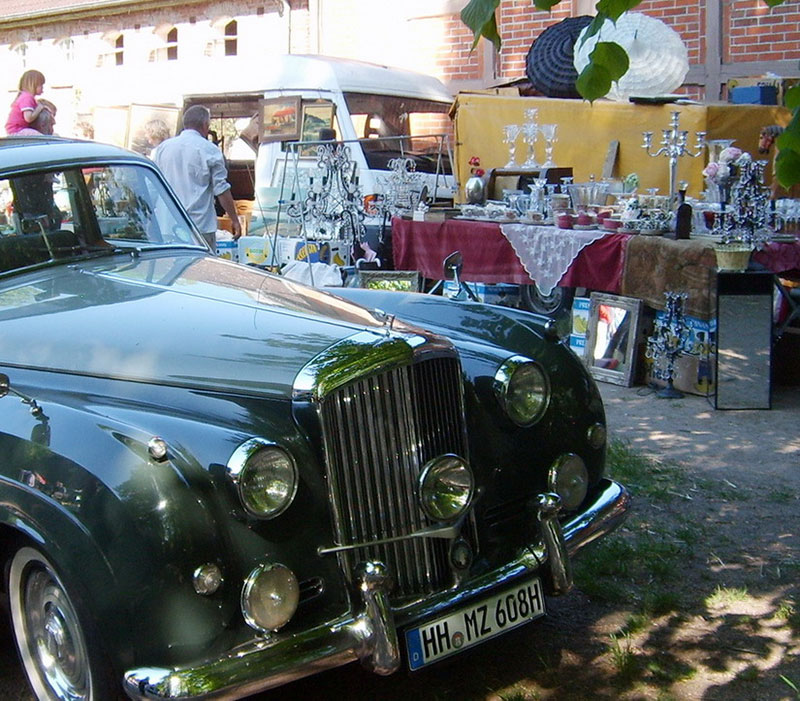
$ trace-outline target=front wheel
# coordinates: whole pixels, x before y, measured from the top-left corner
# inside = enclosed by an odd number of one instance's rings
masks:
[[[91,660],[84,627],[68,591],[50,561],[35,548],[24,546],[19,549],[12,559],[8,573],[8,591],[13,630],[18,651],[30,684],[39,700],[99,701],[118,697],[103,672],[96,672]],[[94,664],[101,668],[97,659]]]
[[[521,303],[524,309],[547,316],[557,316],[570,310],[576,289],[569,287],[554,287],[550,294],[546,295],[542,294],[535,283],[528,285],[521,285]]]

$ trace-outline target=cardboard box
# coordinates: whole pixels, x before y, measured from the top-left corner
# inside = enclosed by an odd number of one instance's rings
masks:
[[[778,90],[776,86],[764,85],[757,85],[755,86],[744,86],[734,87],[731,91],[730,101],[734,104],[747,104],[778,105]]]
[[[582,297],[576,297],[573,299],[572,312],[572,325],[569,340],[569,347],[581,358],[585,357],[584,356],[589,320],[590,298]]]
[[[800,84],[800,78],[788,78],[759,76],[761,77],[749,77],[730,79],[727,83],[728,102],[734,102],[733,98],[734,90],[741,88],[754,87],[773,87],[776,89],[775,102],[763,102],[755,104],[772,104],[785,105],[785,92],[795,85]],[[748,93],[739,93],[745,97]]]
[[[295,260],[315,262],[320,262],[321,246],[319,242],[313,241],[308,241],[299,237],[279,237],[277,242],[276,265],[282,265]]]
[[[477,282],[466,282],[481,302],[488,304],[494,304],[513,307],[518,307],[520,302],[519,286],[514,284],[502,283],[493,284]],[[449,297],[453,296],[458,293],[458,288],[454,280],[445,280],[443,288],[443,295]]]

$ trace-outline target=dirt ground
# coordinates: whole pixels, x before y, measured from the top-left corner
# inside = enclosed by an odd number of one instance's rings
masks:
[[[634,600],[612,604],[577,589],[565,597],[548,600],[549,616],[414,675],[401,672],[385,679],[368,674],[353,664],[251,698],[260,700],[283,699],[485,699],[509,701],[625,699],[729,701],[767,701],[800,699],[789,683],[800,687],[800,387],[775,387],[772,410],[715,411],[705,398],[659,399],[647,388],[601,384],[611,437],[625,440],[634,451],[680,467],[684,478],[672,488],[674,498],[665,504],[637,497],[637,484],[631,484],[635,510],[619,537],[632,537],[657,525],[695,529],[701,535],[668,575],[677,597],[686,604],[650,619],[631,635],[620,635],[638,606]],[[30,699],[17,669],[8,632],[0,626],[0,699]]]

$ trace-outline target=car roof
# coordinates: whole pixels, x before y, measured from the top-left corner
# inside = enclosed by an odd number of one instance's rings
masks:
[[[135,153],[115,146],[88,141],[52,136],[8,136],[0,139],[0,172],[43,167],[72,163],[88,163],[94,161],[117,161],[122,160],[152,163],[145,158]]]

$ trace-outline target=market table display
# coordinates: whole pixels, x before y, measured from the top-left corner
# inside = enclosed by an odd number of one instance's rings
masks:
[[[618,234],[599,231],[578,231],[513,223],[500,223],[452,218],[441,222],[421,222],[394,218],[392,224],[395,268],[419,270],[427,278],[438,280],[443,278],[442,260],[456,249],[463,254],[462,278],[478,282],[527,284],[542,279],[545,293],[551,284],[568,287],[579,287],[640,298],[650,307],[664,309],[664,291],[687,291],[686,313],[706,320],[714,316],[716,288],[714,242],[709,236],[678,241],[658,236]],[[800,242],[788,243],[771,243],[753,255],[754,261],[775,274],[800,269]],[[551,277],[559,262],[573,256],[562,276],[554,284]],[[554,241],[563,241],[564,245],[554,245]]]

